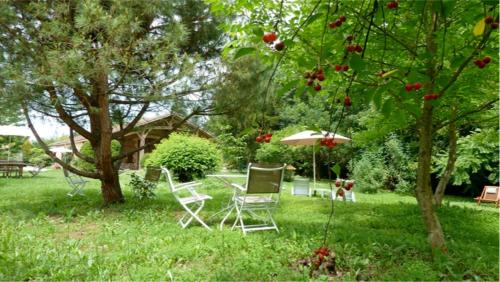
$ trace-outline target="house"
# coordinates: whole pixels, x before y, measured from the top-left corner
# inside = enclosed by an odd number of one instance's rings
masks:
[[[151,142],[157,144],[171,132],[175,125],[182,121],[183,117],[175,112],[154,117],[141,119],[136,125],[132,131],[125,136],[123,144],[125,151],[131,151]],[[143,159],[145,153],[149,153],[153,150],[153,146],[143,149],[126,158],[122,161],[121,168],[135,170],[140,169],[140,160]],[[198,135],[200,137],[210,139],[214,137],[213,135],[194,124],[187,121],[185,123],[175,130],[175,132],[184,132]],[[71,144],[69,139],[51,144],[50,146],[53,151],[63,151],[68,149],[71,150]],[[87,140],[81,136],[77,135],[74,139],[76,148],[79,150]],[[118,131],[117,127],[114,131]]]

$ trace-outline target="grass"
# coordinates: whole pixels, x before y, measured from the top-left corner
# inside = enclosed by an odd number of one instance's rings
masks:
[[[86,197],[67,197],[69,189],[60,171],[48,171],[34,178],[16,179],[0,179],[0,280],[171,280],[187,281],[194,280],[309,280],[308,272],[299,270],[293,266],[297,260],[311,255],[313,250],[321,245],[324,229],[330,209],[328,200],[319,198],[291,197],[289,182],[282,196],[281,206],[275,217],[282,233],[260,232],[243,237],[241,232],[226,229],[208,232],[197,224],[183,230],[177,225],[176,220],[182,210],[165,188],[165,183],[161,183],[157,199],[141,202],[132,198],[130,189],[126,186],[128,175],[122,175],[122,184],[127,200],[125,204],[103,208],[98,181],[92,181],[85,189]],[[327,245],[336,252],[339,274],[333,280],[484,280],[499,281],[499,247],[498,210],[491,204],[476,206],[472,199],[449,197],[439,214],[446,236],[449,252],[448,256],[432,258],[418,207],[414,198],[391,193],[365,194],[356,193],[358,203],[335,202],[335,213]],[[202,191],[214,197],[205,208],[202,216],[207,218],[225,206],[232,192],[213,179],[206,179]],[[221,216],[207,222],[215,228]],[[315,277],[321,281],[329,277]]]

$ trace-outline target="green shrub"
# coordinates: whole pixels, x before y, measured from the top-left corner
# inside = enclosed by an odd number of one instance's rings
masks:
[[[31,148],[29,156],[27,160],[30,164],[40,167],[46,167],[53,163],[52,158],[47,155],[43,149],[34,147],[36,148]]]
[[[156,145],[155,149],[145,163],[146,166],[166,166],[177,175],[180,182],[190,181],[195,177],[204,177],[205,174],[215,171],[220,167],[221,159],[220,153],[215,144],[211,143],[209,140],[194,136],[190,136],[182,134],[171,134],[169,138],[163,140],[160,144]]]
[[[75,156],[74,160],[72,162],[73,165],[80,169],[84,171],[96,171],[95,164],[90,163]],[[95,158],[95,155],[92,147],[90,143],[91,142],[86,141],[82,146],[80,149],[80,153],[88,157]],[[120,153],[121,148],[121,144],[116,140],[112,140],[111,144],[112,156],[118,156]]]
[[[236,137],[231,134],[222,134],[217,137],[217,147],[222,154],[224,164],[230,169],[241,169],[246,167],[248,160],[248,153],[246,139],[249,137],[246,135],[240,137]]]
[[[155,197],[155,195],[154,190],[157,188],[157,184],[153,182],[146,180],[143,178],[132,172],[131,176],[131,180],[129,184],[131,186],[134,196],[140,200],[145,199],[151,199]]]
[[[369,153],[365,153],[361,159],[353,163],[353,167],[351,171],[351,178],[356,180],[356,184],[357,188],[360,192],[372,193],[376,193],[380,189],[384,188],[384,181],[387,175],[387,171],[381,158],[380,154]]]

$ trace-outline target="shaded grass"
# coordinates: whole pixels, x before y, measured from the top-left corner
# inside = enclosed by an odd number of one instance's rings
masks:
[[[157,199],[141,202],[134,199],[128,186],[128,175],[121,175],[127,203],[103,208],[98,181],[91,181],[85,189],[86,197],[67,197],[69,189],[60,171],[50,171],[31,179],[0,179],[0,280],[170,280],[169,273],[177,280],[308,280],[308,275],[291,267],[297,260],[311,255],[313,249],[321,245],[324,229],[330,210],[330,202],[324,198],[291,197],[289,183],[283,194],[280,208],[275,217],[282,233],[266,232],[253,233],[245,237],[237,231],[227,229],[208,232],[196,224],[183,231],[175,222],[182,210],[166,190],[165,183],[161,183]],[[498,235],[498,210],[488,203],[479,207],[470,199],[450,197],[439,211],[449,250],[449,256],[432,258],[418,207],[414,198],[390,193],[368,194],[357,194],[358,203],[335,202],[335,215],[329,233],[327,245],[336,252],[339,275],[335,280],[498,280]],[[215,197],[207,205],[201,216],[207,218],[225,206],[232,192],[214,179],[206,179],[202,191]],[[208,221],[215,229],[221,215]]]

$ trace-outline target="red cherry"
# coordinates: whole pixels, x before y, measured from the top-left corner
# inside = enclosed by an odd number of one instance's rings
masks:
[[[317,73],[317,78],[319,81],[323,81],[325,78],[324,74],[323,73],[319,73],[318,75]]]
[[[349,70],[349,66],[347,65],[343,65],[343,71],[348,71]]]
[[[316,84],[314,87],[314,88],[316,91],[320,91],[321,89],[321,85],[320,84]]]
[[[314,79],[310,79],[312,78],[308,79],[306,83],[308,86],[312,86],[314,82]]]
[[[344,100],[344,105],[348,107],[352,105],[351,100],[349,96],[346,96]]]
[[[431,100],[433,96],[431,95],[433,94],[427,94],[423,96],[423,98],[426,102],[427,101]]]
[[[484,20],[486,24],[490,24],[493,23],[493,17],[491,16],[487,16]]]
[[[337,71],[341,71],[343,69],[342,65],[336,64],[335,67],[336,72]]]
[[[330,22],[329,25],[330,28],[333,29],[337,27],[336,24],[336,22]]]
[[[339,17],[339,21],[343,23],[344,22],[346,21],[346,17],[342,15],[342,16]]]
[[[267,133],[266,135],[265,133],[265,138],[270,138],[274,135],[271,133]]]
[[[414,88],[413,84],[409,83],[406,83],[405,85],[405,89],[408,93],[409,92]]]
[[[364,50],[363,49],[360,45],[356,45],[355,47],[355,51],[360,53]]]
[[[264,138],[262,137],[264,136],[257,136],[255,140],[257,141],[255,142],[260,142],[258,143],[262,142]]]
[[[347,52],[351,53],[355,51],[355,46],[353,45],[348,45],[346,48]]]
[[[337,179],[335,183],[336,188],[337,187],[341,187],[342,181],[339,179]]]
[[[477,67],[478,66],[482,63],[482,60],[475,60],[474,63]]]
[[[314,71],[311,75],[311,79],[316,79],[317,77],[316,71],[315,73]]]
[[[354,38],[354,36],[352,35],[350,35],[346,37],[346,41],[351,42]]]
[[[481,60],[480,60],[477,65],[480,69],[482,69],[487,65]]]
[[[335,24],[338,28],[339,27],[342,25],[342,21],[338,20],[336,22],[335,20]]]
[[[271,137],[265,137],[264,140],[265,143],[269,143],[271,141]]]
[[[265,32],[262,38],[264,42],[268,44],[274,42],[277,38],[277,36],[275,32]]]
[[[497,22],[495,22],[491,24],[491,28],[493,29],[497,29],[499,27],[499,23]]]
[[[283,41],[277,41],[274,46],[274,48],[278,51],[280,51],[284,49],[285,47],[285,45]]]
[[[394,1],[391,1],[393,2],[389,2],[387,5],[387,8],[390,9],[394,9],[398,8],[398,2]]]
[[[324,70],[321,68],[317,68],[319,69],[315,72],[318,74],[324,74]]]
[[[421,89],[422,85],[420,82],[416,82],[413,84],[413,88],[416,90],[417,90]]]
[[[439,95],[435,93],[433,93],[432,95],[431,93],[432,99],[433,100],[437,100],[435,99],[439,98]]]
[[[489,56],[487,56],[483,58],[482,62],[485,64],[487,64],[491,62],[491,57]]]

